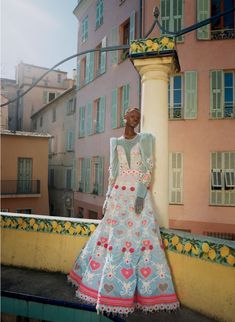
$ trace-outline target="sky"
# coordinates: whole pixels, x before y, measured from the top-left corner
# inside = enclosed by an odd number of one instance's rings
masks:
[[[49,68],[65,58],[76,53],[77,43],[77,33],[78,23],[77,19],[73,13],[73,11],[77,4],[78,0],[1,0],[1,77],[6,78],[15,79],[15,68],[20,61],[26,63]],[[68,62],[58,67],[61,71],[67,71],[69,77],[72,77],[72,69],[76,67],[76,57]]]

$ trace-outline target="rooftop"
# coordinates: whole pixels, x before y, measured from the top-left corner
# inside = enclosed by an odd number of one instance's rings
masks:
[[[1,135],[19,136],[34,137],[46,138],[50,138],[52,136],[48,133],[32,132],[17,131],[7,130],[1,130]]]
[[[91,311],[95,312],[94,306],[84,304],[75,297],[75,288],[68,283],[65,274],[54,272],[49,272],[23,268],[19,268],[10,266],[2,266],[1,276],[2,280],[1,286],[2,296],[5,296],[6,294],[14,296],[14,294],[20,298],[26,298],[42,303],[49,303],[58,306],[74,308],[80,310]],[[166,312],[157,312],[148,314],[137,311],[125,319],[119,318],[111,318],[109,315],[109,319],[114,321],[141,322],[143,321],[148,322],[156,321],[161,322],[207,322],[211,322],[215,321],[185,307],[181,307],[177,312],[170,313]]]

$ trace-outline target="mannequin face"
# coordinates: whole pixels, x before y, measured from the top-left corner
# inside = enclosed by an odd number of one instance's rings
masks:
[[[140,113],[138,111],[134,110],[131,111],[125,115],[126,125],[130,126],[130,127],[134,128],[139,125],[140,121]]]

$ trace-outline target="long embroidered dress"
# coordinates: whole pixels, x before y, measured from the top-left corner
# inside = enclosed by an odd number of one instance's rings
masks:
[[[152,157],[153,138],[151,134],[141,133],[131,140],[112,138],[111,142],[109,187],[110,197],[108,198],[107,209],[104,217],[84,248],[76,260],[73,268],[67,278],[77,286],[76,296],[85,301],[96,305],[97,311],[126,314],[133,312],[135,308],[145,311],[166,310],[173,310],[178,308],[179,304],[173,285],[170,271],[166,260],[158,226],[152,205],[149,188],[153,164]],[[144,208],[140,214],[135,213],[134,205],[137,196],[145,197]]]

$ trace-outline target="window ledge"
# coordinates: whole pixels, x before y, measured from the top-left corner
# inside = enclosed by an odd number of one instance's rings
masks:
[[[41,197],[41,194],[3,194],[5,195],[1,195],[1,199],[19,198],[37,198]]]

